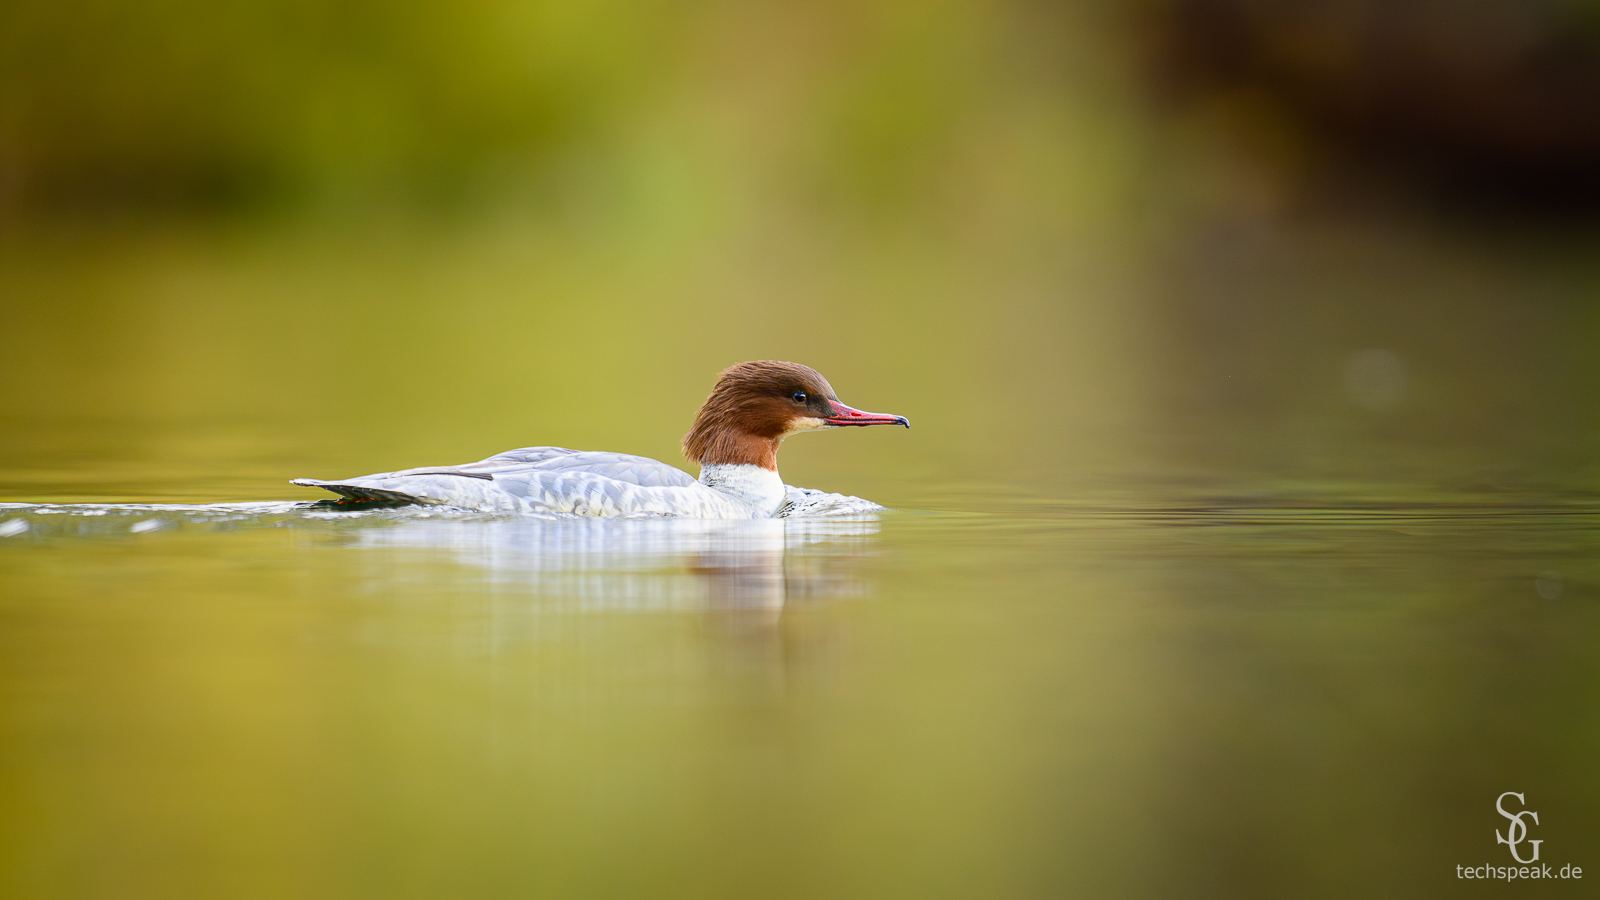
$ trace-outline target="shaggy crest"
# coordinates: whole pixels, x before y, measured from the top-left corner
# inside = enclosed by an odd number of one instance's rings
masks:
[[[776,452],[783,438],[797,429],[796,425],[835,416],[833,402],[838,401],[833,389],[821,375],[807,366],[784,361],[754,361],[736,364],[723,371],[683,442],[683,452],[689,460],[703,465],[724,464],[753,464],[776,472]],[[806,395],[803,402],[795,400],[797,394]]]

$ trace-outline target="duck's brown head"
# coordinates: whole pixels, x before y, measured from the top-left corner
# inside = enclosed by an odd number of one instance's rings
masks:
[[[682,444],[685,456],[701,465],[752,464],[776,471],[776,452],[783,438],[794,433],[838,427],[890,424],[910,425],[906,417],[863,412],[842,404],[825,378],[807,366],[783,361],[754,361],[737,364],[723,371]]]

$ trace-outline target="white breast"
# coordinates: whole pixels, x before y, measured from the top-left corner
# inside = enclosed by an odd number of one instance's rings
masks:
[[[754,518],[768,518],[776,514],[786,501],[787,492],[779,474],[775,471],[751,464],[714,464],[702,466],[700,483],[715,490],[743,501],[751,507]]]

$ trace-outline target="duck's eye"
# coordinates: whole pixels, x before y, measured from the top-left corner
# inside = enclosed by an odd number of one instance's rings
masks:
[[[808,396],[805,392],[797,391],[792,395],[792,399],[797,403],[804,404],[808,401]]]

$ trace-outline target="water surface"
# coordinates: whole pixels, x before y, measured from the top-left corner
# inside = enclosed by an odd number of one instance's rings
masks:
[[[1261,497],[1173,504],[990,504],[845,521],[549,521],[440,510],[324,511],[305,504],[8,505],[0,509],[4,573],[6,873],[18,895],[125,895],[130,884],[154,894],[425,896],[504,893],[683,896],[1037,896],[1085,890],[1131,895],[1340,892],[1380,886],[1394,896],[1445,892],[1457,862],[1493,861],[1491,802],[1503,787],[1537,797],[1552,859],[1584,858],[1594,829],[1593,725],[1600,505],[1496,496],[1427,504],[1274,504]]]

